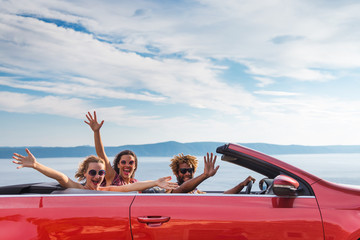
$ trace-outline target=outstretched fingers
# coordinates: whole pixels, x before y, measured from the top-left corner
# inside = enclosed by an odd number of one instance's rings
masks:
[[[18,158],[24,158],[26,157],[22,155],[17,153],[12,154],[14,155],[13,158],[17,159]],[[16,157],[17,158],[15,158],[15,157]]]
[[[89,125],[90,125],[90,124],[93,120],[93,118],[90,112],[89,111],[86,115],[86,119],[87,118],[89,122],[88,122],[85,120],[84,122]]]
[[[204,174],[208,177],[214,176],[218,170],[220,166],[217,166],[215,169],[215,165],[217,156],[212,153],[210,155],[208,152],[206,156],[204,156]]]
[[[171,189],[169,190],[176,189],[178,186],[178,184],[173,182],[168,182],[168,186],[164,189]]]
[[[169,181],[173,178],[171,176],[168,176],[161,178],[165,181]]]
[[[206,164],[208,163],[213,165],[214,167],[216,160],[217,156],[212,153],[210,155],[208,152],[206,156],[204,156],[204,163]]]
[[[169,181],[171,180],[171,176],[166,176],[168,177],[162,177],[157,180],[158,184],[164,184]]]
[[[30,151],[30,150],[26,148],[25,151],[26,151],[28,156],[24,156],[20,154],[16,153],[14,153],[13,157],[16,161],[13,160],[13,164],[14,163],[19,165],[21,165],[16,168],[30,167],[34,168],[37,162],[36,163],[36,159]]]
[[[157,185],[162,188],[169,189],[174,189],[178,187],[178,184],[173,182],[168,182],[171,180],[171,176],[166,176],[168,177],[163,177],[158,179],[158,183]]]
[[[35,158],[28,148],[26,148],[25,151],[27,152],[28,156],[28,157]]]
[[[11,158],[16,159],[12,161],[14,164],[21,165],[16,168],[18,169],[23,168],[23,161],[22,161],[25,157],[17,153],[12,154],[15,155]]]
[[[85,120],[84,122],[91,127],[92,130],[95,131],[99,130],[102,126],[104,122],[104,120],[102,120],[100,124],[98,123],[97,118],[96,111],[94,111],[93,116],[89,111],[86,115],[86,117],[88,121]]]
[[[20,164],[22,164],[20,166],[16,167],[16,169],[20,169],[24,167],[23,166],[22,163],[18,163],[14,161],[13,162],[13,163]]]
[[[93,114],[94,118],[94,121],[97,122],[97,119],[96,112],[95,110]]]

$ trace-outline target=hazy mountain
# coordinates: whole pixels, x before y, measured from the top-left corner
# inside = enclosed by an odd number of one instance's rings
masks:
[[[133,151],[139,156],[173,156],[181,153],[201,156],[209,152],[216,152],[216,148],[226,143],[220,142],[203,142],[181,143],[173,141],[159,143],[139,145],[128,145],[113,147],[105,147],[105,150],[108,156],[114,156],[119,152],[126,149],[129,149]],[[261,143],[238,143],[244,146],[270,155],[283,154],[305,154],[328,153],[360,153],[360,145],[340,145],[318,146],[290,145],[281,145]],[[47,157],[51,158],[60,157],[82,157],[96,154],[94,146],[78,146],[76,147],[28,147],[36,157]],[[14,152],[25,154],[25,147],[0,147],[0,158],[11,158]]]

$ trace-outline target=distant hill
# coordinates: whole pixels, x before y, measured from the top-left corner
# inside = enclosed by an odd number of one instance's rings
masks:
[[[139,145],[128,145],[113,147],[105,147],[105,150],[108,156],[114,156],[119,152],[126,149],[129,149],[133,151],[139,156],[173,156],[181,153],[201,156],[209,152],[215,152],[217,147],[226,144],[223,142],[203,142],[181,143],[173,141],[159,143]],[[360,145],[340,145],[318,146],[290,145],[281,145],[262,143],[238,143],[241,145],[270,155],[287,154],[309,154],[332,153],[360,153]],[[77,146],[75,147],[28,147],[36,157],[46,157],[50,158],[63,157],[82,157],[96,154],[94,146]],[[25,154],[25,147],[0,147],[0,158],[11,158],[14,152]]]

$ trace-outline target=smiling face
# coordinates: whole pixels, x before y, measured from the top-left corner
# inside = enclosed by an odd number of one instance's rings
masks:
[[[180,185],[186,181],[192,179],[194,175],[194,168],[187,163],[183,163],[179,164],[179,169],[177,175],[176,175],[179,186]]]
[[[177,178],[178,184],[180,185],[184,182],[190,179],[192,179],[196,170],[198,165],[198,161],[196,157],[191,155],[185,155],[181,153],[181,154],[174,156],[171,160],[171,164],[168,166],[170,166],[173,173]]]
[[[120,161],[119,161],[117,166],[119,170],[119,174],[125,182],[128,182],[133,174],[136,168],[135,163],[135,157],[131,155],[123,155],[122,157],[121,155]]]
[[[85,173],[84,174],[85,179],[86,177],[86,182],[85,186],[87,189],[98,190],[102,181],[103,181],[105,176],[104,171],[105,171],[105,167],[103,163],[102,163],[93,162],[89,163],[88,167]]]

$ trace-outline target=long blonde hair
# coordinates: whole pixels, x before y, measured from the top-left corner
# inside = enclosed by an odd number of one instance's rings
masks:
[[[88,169],[90,163],[102,163],[105,167],[105,163],[104,160],[96,156],[92,155],[90,156],[89,156],[84,160],[80,163],[77,171],[75,175],[75,179],[76,178],[79,180],[77,181],[81,181],[85,179],[85,177],[84,175]]]

